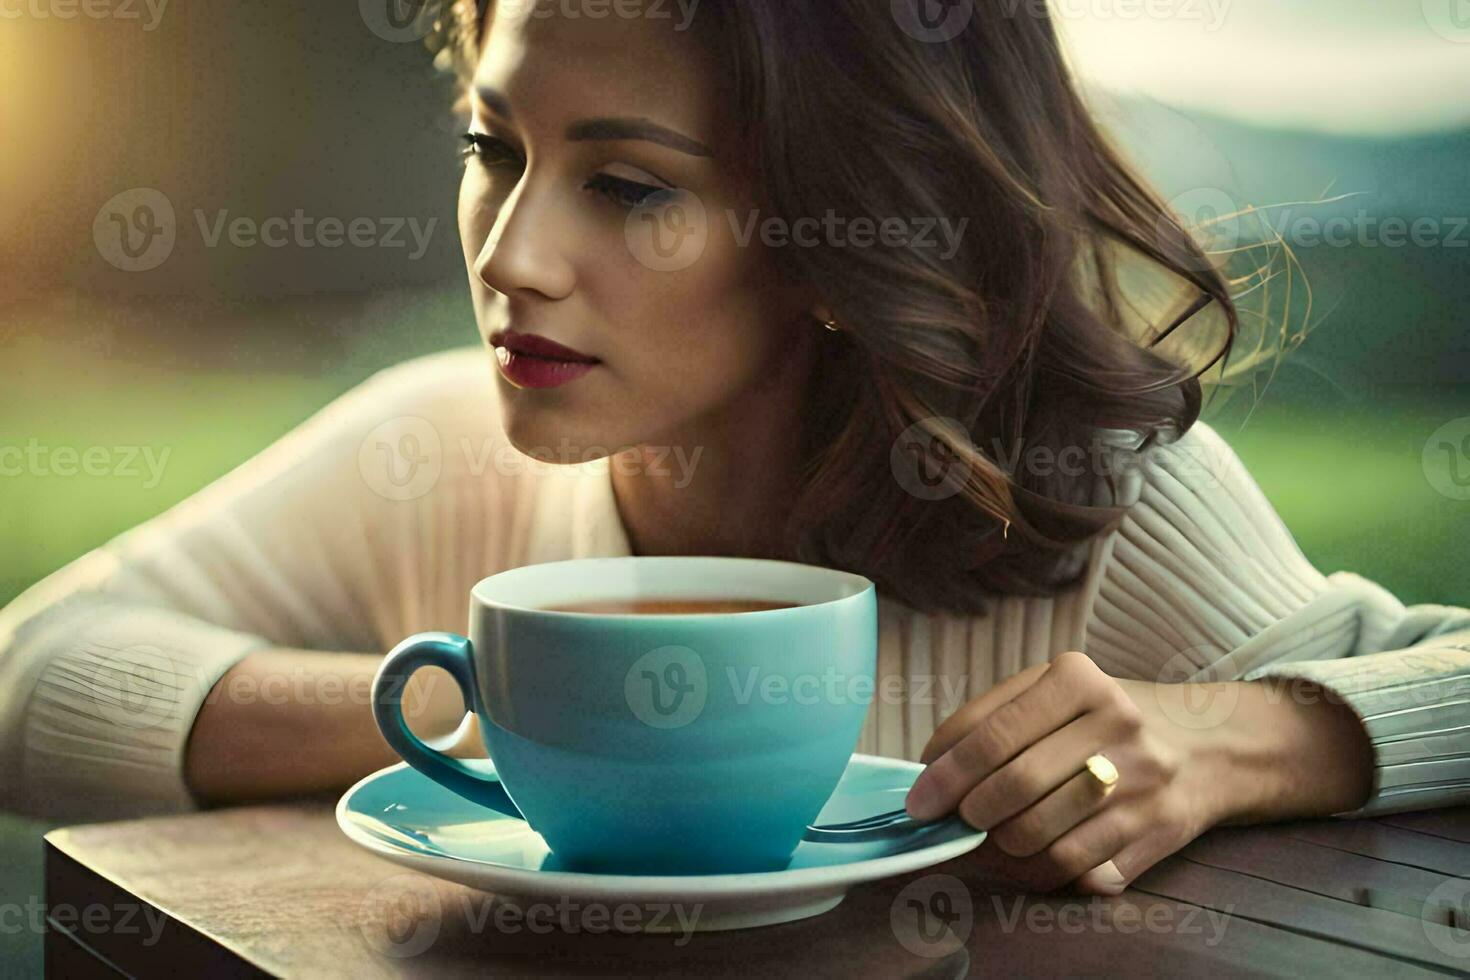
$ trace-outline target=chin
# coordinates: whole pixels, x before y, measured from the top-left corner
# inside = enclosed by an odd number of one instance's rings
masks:
[[[587,462],[608,456],[610,444],[605,433],[588,426],[555,407],[532,407],[524,403],[516,404],[516,397],[502,395],[501,421],[508,442],[521,454],[548,464],[571,465]]]

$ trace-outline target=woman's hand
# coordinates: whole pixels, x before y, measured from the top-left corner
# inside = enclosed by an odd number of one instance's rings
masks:
[[[1304,702],[1265,682],[1161,684],[1109,677],[1083,653],[1072,651],[1014,675],[966,704],[939,727],[920,756],[926,766],[907,797],[907,811],[918,819],[932,819],[954,812],[989,835],[975,855],[1003,876],[1032,891],[1047,891],[1072,882],[1082,892],[1116,894],[1137,876],[1217,823],[1334,812],[1357,805],[1367,795],[1372,756],[1355,718],[1340,705]],[[1102,752],[1117,768],[1120,777],[1109,793],[1086,769],[1087,758]],[[1229,709],[1199,725],[1191,714],[1190,697],[1220,698]]]

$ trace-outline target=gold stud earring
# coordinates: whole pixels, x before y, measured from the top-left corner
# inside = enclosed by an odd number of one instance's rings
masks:
[[[825,320],[821,321],[824,327],[828,330],[836,333],[842,329],[835,319],[830,320]]]

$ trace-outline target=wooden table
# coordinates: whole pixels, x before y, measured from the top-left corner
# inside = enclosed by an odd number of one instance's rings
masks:
[[[902,976],[1030,975],[1381,977],[1467,974],[1470,961],[1470,808],[1356,821],[1307,822],[1214,831],[1153,869],[1119,898],[1018,895],[966,868],[966,858],[857,888],[832,912],[802,921],[742,931],[664,935],[618,932],[614,910],[582,910],[575,933],[532,913],[514,918],[493,896],[403,869],[352,845],[336,828],[328,802],[308,801],[60,829],[46,835],[46,973],[58,976],[168,975],[395,976],[565,975]]]

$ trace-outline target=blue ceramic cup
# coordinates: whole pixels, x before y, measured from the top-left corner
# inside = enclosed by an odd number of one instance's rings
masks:
[[[782,868],[836,786],[855,746],[873,696],[877,641],[875,585],[861,575],[796,563],[739,558],[636,556],[580,559],[519,567],[481,580],[471,592],[468,637],[443,632],[410,636],[388,654],[374,679],[373,708],[382,735],[412,767],[461,796],[495,810],[523,816],[567,867],[631,874],[708,874]],[[457,680],[468,708],[475,713],[499,782],[424,744],[404,724],[400,704],[403,684],[425,664],[443,667]],[[622,613],[556,611],[546,607],[638,600],[748,600],[794,604],[789,607],[736,612]]]

